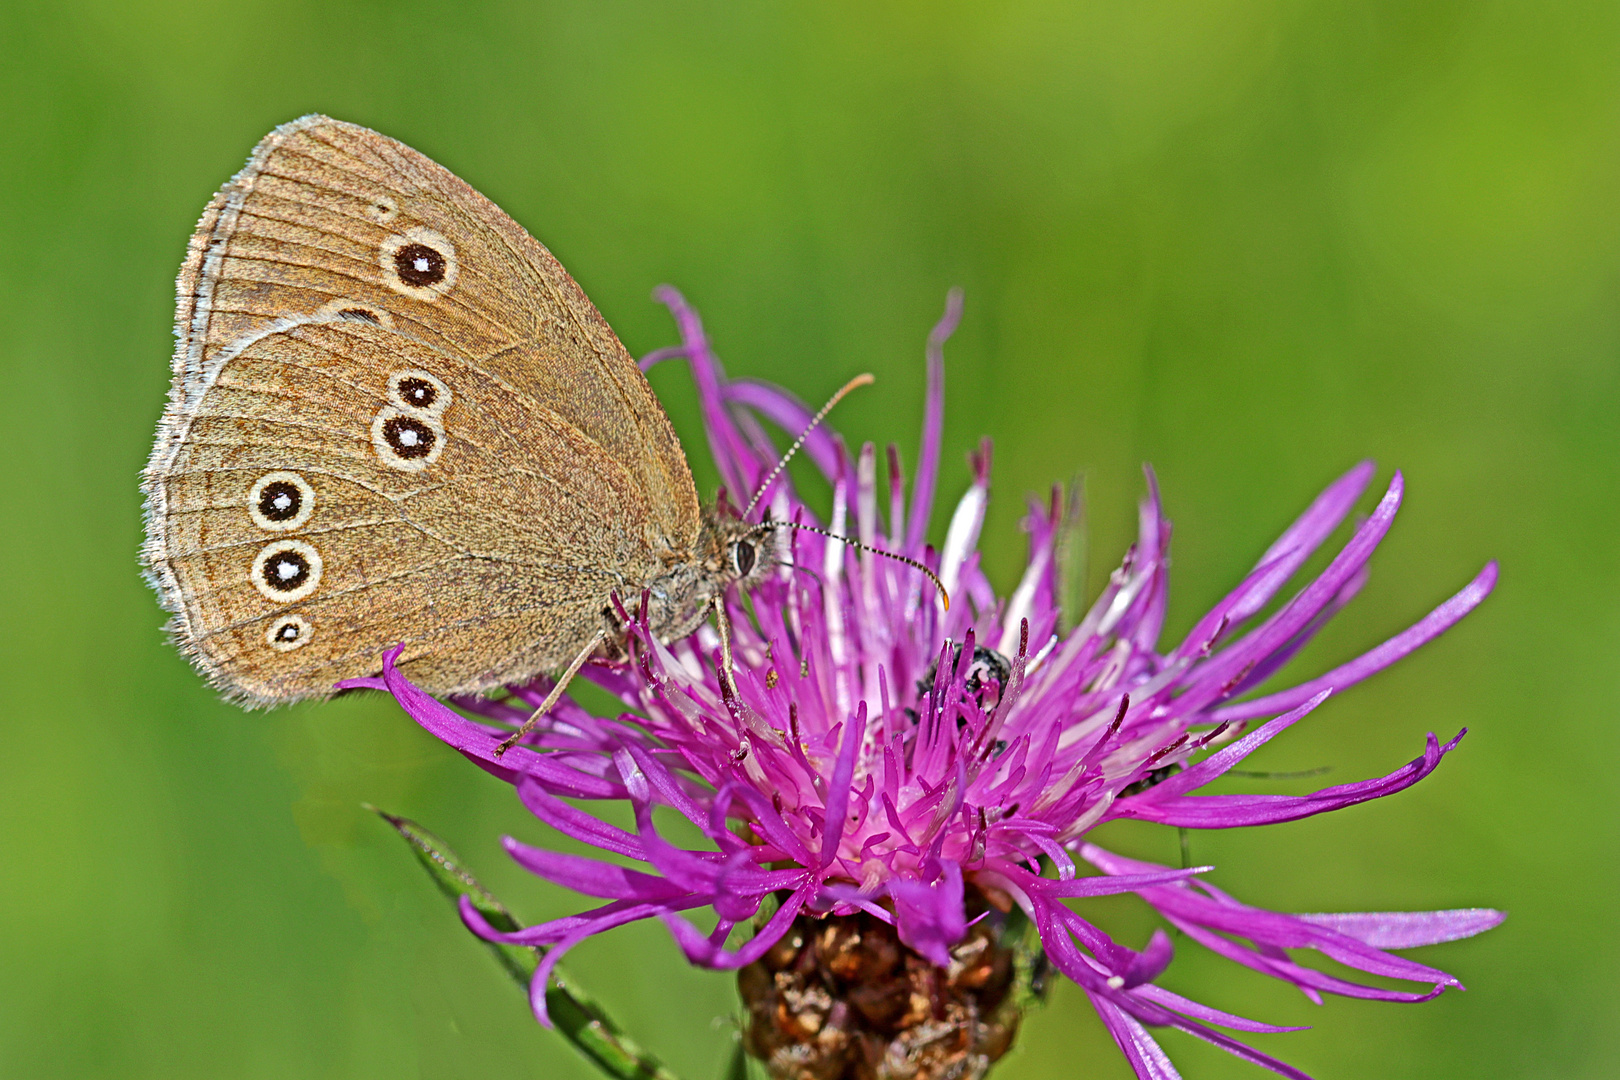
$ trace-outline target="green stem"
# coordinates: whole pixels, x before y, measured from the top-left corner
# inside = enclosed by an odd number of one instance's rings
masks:
[[[650,1052],[644,1050],[608,1017],[603,1008],[559,968],[553,969],[545,997],[547,1009],[556,1030],[590,1061],[615,1080],[679,1080],[678,1076]],[[455,905],[465,896],[490,926],[506,933],[522,929],[505,906],[478,882],[446,843],[414,821],[366,806],[389,823],[407,843],[440,890]],[[505,971],[527,991],[543,952],[538,948],[484,942]]]

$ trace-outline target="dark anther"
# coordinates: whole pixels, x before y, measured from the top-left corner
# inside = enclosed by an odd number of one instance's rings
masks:
[[[400,378],[397,384],[397,390],[401,399],[414,407],[425,408],[431,407],[437,399],[438,389],[428,380],[415,377]]]
[[[258,502],[258,510],[263,517],[271,521],[287,521],[297,516],[301,507],[302,495],[297,485],[284,481],[276,481],[263,486]]]
[[[385,421],[383,428],[385,439],[400,457],[410,459],[425,457],[432,451],[436,438],[432,429],[422,422],[409,417],[394,416]]]
[[[409,243],[400,248],[393,257],[399,278],[406,284],[413,287],[431,286],[443,281],[446,275],[446,261],[444,255],[432,247],[419,243]]]

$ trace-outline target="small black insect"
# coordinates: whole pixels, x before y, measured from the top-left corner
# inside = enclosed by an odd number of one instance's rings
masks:
[[[1137,795],[1161,783],[1181,770],[1182,766],[1178,764],[1170,764],[1153,769],[1146,776],[1122,788],[1119,793],[1120,798]]]
[[[964,688],[983,710],[993,709],[999,701],[1000,693],[1007,685],[1011,672],[1011,663],[1002,653],[976,643],[965,675]],[[938,662],[936,658],[918,681],[917,689],[919,700],[933,690],[937,677]],[[950,662],[954,667],[959,661],[962,645],[953,643]],[[986,701],[991,682],[995,685],[994,697]]]

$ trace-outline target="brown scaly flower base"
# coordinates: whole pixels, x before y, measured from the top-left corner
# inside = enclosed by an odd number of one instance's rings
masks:
[[[1021,1014],[1018,957],[1002,940],[1006,917],[970,886],[968,897],[968,918],[989,911],[951,951],[952,965],[941,970],[900,942],[893,927],[864,912],[842,917],[798,917],[786,937],[760,960],[739,972],[739,986],[748,1014],[742,1042],[747,1052],[765,1063],[774,1080],[978,1080],[1013,1044]]]

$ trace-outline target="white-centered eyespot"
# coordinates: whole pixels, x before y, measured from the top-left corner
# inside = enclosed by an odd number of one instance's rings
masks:
[[[394,320],[389,313],[374,304],[347,298],[338,298],[325,303],[313,313],[316,320],[349,321],[377,325],[389,328],[394,328]]]
[[[413,227],[403,234],[390,236],[380,248],[379,259],[384,284],[413,299],[432,302],[448,291],[454,285],[459,269],[454,245],[440,233],[424,227]]]
[[[420,417],[438,418],[450,404],[452,395],[446,384],[429,372],[416,369],[408,369],[391,373],[388,377],[387,392],[388,399],[403,412]]]
[[[300,600],[312,594],[319,585],[323,567],[321,556],[315,547],[306,541],[288,539],[274,542],[261,549],[252,564],[251,575],[254,586],[268,599],[284,603]]]
[[[247,496],[247,505],[254,523],[260,528],[272,531],[291,531],[304,525],[310,519],[317,499],[313,487],[298,473],[287,471],[274,471],[261,476],[251,487]]]
[[[265,635],[266,642],[271,648],[281,652],[288,652],[306,645],[313,634],[313,627],[307,619],[295,614],[282,616],[274,620]]]
[[[371,426],[371,438],[378,456],[385,465],[404,472],[419,472],[438,459],[445,442],[443,427],[436,415],[404,411],[389,405],[378,413]]]

